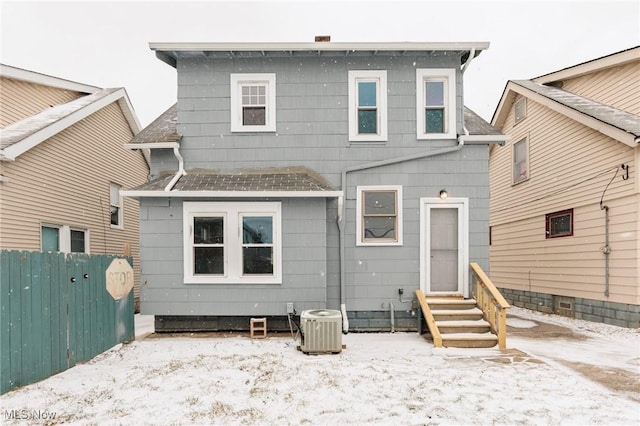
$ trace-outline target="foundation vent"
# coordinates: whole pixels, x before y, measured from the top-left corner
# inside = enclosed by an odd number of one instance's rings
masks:
[[[572,297],[558,296],[554,296],[554,313],[568,317],[575,318],[575,299]]]

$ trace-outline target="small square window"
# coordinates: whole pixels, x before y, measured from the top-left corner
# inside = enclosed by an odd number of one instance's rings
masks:
[[[41,226],[41,250],[44,252],[50,251],[55,252],[60,251],[60,235],[59,237],[60,230],[58,227],[48,226]]]
[[[569,209],[549,214],[546,214],[546,238],[553,238],[569,236],[573,236],[573,209]]]
[[[513,184],[529,179],[529,174],[528,167],[529,169],[528,152],[528,141],[526,137],[516,142],[513,146]]]
[[[525,118],[527,113],[526,108],[526,98],[522,97],[521,97],[515,102],[514,107],[514,117],[515,123],[517,123],[521,121]]]
[[[349,141],[387,141],[387,120],[386,71],[349,71],[348,75],[349,95]]]
[[[276,128],[275,93],[275,74],[264,73],[266,74],[231,74],[230,78],[231,82],[231,103],[230,107],[231,113],[231,132],[275,132]]]
[[[400,186],[381,186],[379,187],[358,187],[357,204],[357,213],[358,217],[357,228],[357,245],[402,245],[402,210],[401,205],[402,195]]]

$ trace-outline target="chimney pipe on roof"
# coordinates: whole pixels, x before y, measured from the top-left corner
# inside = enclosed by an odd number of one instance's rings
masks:
[[[330,42],[331,40],[331,36],[327,35],[318,35],[320,36],[315,36],[315,42]]]

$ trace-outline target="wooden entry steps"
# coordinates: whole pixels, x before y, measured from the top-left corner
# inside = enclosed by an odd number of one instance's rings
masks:
[[[482,348],[494,347],[498,342],[497,336],[491,332],[491,324],[484,319],[482,310],[477,308],[475,299],[464,299],[460,297],[425,297],[421,291],[417,289],[416,294],[434,342],[435,347]]]

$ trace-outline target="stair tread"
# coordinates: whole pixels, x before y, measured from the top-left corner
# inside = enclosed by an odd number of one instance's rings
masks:
[[[431,309],[432,314],[437,315],[454,315],[458,314],[459,315],[478,314],[482,314],[482,310],[476,307],[469,309]]]
[[[497,340],[497,336],[489,332],[485,333],[456,333],[442,334],[442,339],[445,340]]]
[[[440,320],[434,321],[438,327],[483,327],[491,325],[486,320],[482,319],[476,320],[449,320],[451,321],[444,320]]]
[[[428,304],[448,304],[475,305],[476,303],[477,302],[473,299],[443,298],[426,298]]]

